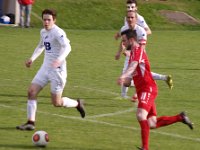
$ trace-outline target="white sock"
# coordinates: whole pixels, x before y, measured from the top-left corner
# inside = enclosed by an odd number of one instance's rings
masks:
[[[162,80],[166,81],[167,80],[167,76],[165,75],[160,74],[152,72],[151,73],[154,80]]]
[[[63,106],[66,107],[77,107],[78,105],[78,104],[77,100],[74,100],[67,97],[62,97],[63,102]]]
[[[121,86],[121,96],[123,97],[127,96],[128,88],[129,87]]]
[[[33,121],[34,122],[36,117],[37,105],[37,100],[28,100],[27,103],[27,117],[29,121]]]

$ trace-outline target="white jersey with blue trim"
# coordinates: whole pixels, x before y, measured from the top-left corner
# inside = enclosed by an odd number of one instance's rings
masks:
[[[42,66],[45,67],[52,68],[52,65],[53,61],[58,60],[62,63],[60,64],[62,65],[58,66],[62,68],[66,66],[66,60],[65,60],[68,54],[70,53],[71,49],[70,42],[66,35],[66,33],[60,28],[56,25],[54,25],[50,30],[42,29],[40,32],[40,37],[41,35],[40,41],[31,58],[32,58],[33,62],[41,53],[41,51],[45,50],[44,55],[45,53],[43,64]]]

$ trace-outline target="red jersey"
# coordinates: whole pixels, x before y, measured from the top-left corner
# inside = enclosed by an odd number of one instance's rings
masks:
[[[134,47],[131,52],[129,62],[129,64],[134,61],[137,61],[138,63],[138,64],[135,71],[133,75],[133,78],[137,93],[144,91],[149,92],[156,92],[157,94],[157,87],[156,83],[153,78],[151,72],[150,68],[150,64],[147,56],[146,51],[139,46],[140,47]]]
[[[29,5],[34,3],[34,0],[18,0],[19,4],[25,5]]]

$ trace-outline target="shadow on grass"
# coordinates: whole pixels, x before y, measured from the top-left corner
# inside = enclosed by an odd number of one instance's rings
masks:
[[[16,130],[16,127],[12,127],[14,126],[10,127],[0,127],[0,130]]]
[[[0,149],[9,149],[16,150],[14,149],[24,150],[22,149],[30,150],[34,150],[32,149],[39,150],[44,150],[42,149],[47,150],[100,150],[102,149],[96,148],[92,149],[84,148],[70,148],[66,146],[67,147],[53,147],[49,145],[45,147],[39,147],[32,145],[15,144],[0,144]]]
[[[11,148],[14,149],[36,149],[36,147],[30,145],[16,144],[0,144],[0,150],[1,148],[8,149],[8,148],[11,149]]]
[[[10,97],[21,98],[25,98],[23,97],[27,98],[27,95],[22,95],[12,94],[8,94],[0,93],[0,97]],[[50,96],[39,95],[39,97],[46,98],[50,98]]]
[[[182,68],[174,67],[176,68],[171,67],[170,69],[170,67],[166,68],[155,67],[151,67],[154,69],[167,70],[187,70],[196,71],[200,71],[200,69],[198,68]]]

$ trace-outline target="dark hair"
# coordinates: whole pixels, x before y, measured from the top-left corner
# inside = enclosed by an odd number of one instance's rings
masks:
[[[57,14],[55,10],[51,9],[45,9],[44,11],[43,9],[42,16],[43,19],[43,15],[46,14],[52,15],[54,21],[56,18]]]
[[[136,30],[128,29],[126,30],[122,32],[121,31],[121,35],[125,35],[124,34],[126,35],[128,39],[133,38],[136,40],[137,40],[137,35]]]
[[[121,35],[126,35],[129,31],[131,29],[128,29],[123,31],[122,30]]]
[[[126,4],[130,4],[135,3],[136,7],[137,5],[137,1],[135,0],[127,0]]]

